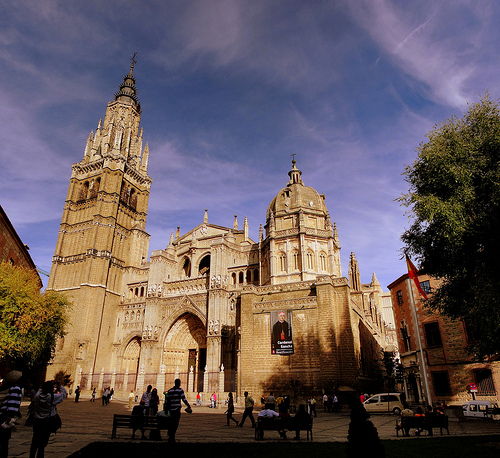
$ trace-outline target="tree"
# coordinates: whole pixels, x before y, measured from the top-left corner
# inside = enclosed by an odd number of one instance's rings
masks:
[[[486,94],[478,103],[469,104],[468,110],[461,119],[454,117],[434,127],[427,136],[429,140],[417,148],[418,156],[413,165],[406,167],[404,174],[409,186],[409,193],[399,197],[402,204],[408,208],[412,225],[402,236],[402,241],[406,244],[405,253],[420,261],[420,270],[443,281],[429,298],[426,305],[453,319],[462,319],[478,339],[469,348],[480,356],[493,355],[500,351],[500,281],[498,276],[500,255],[500,238],[498,234],[500,227],[500,120],[499,105]]]
[[[64,335],[64,327],[66,323],[66,313],[70,303],[62,294],[52,291],[40,292],[40,284],[37,275],[31,270],[21,267],[13,266],[7,263],[0,263],[0,360],[19,370],[30,372],[45,367],[52,357],[57,339]]]

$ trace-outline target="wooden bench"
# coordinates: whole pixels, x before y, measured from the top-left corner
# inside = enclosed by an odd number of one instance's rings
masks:
[[[297,430],[302,431],[307,431],[307,440],[309,440],[309,436],[313,441],[312,425],[314,420],[311,417],[307,423],[302,423],[297,427],[293,418],[290,419],[284,422],[279,418],[271,418],[259,417],[255,429],[255,440],[262,440],[264,437],[264,431],[277,431],[283,439],[286,439],[286,431],[296,432]]]
[[[411,429],[417,429],[423,432],[424,431],[428,433],[431,432],[433,428],[440,428],[441,435],[443,435],[443,429],[445,429],[449,436],[448,421],[448,415],[434,415],[436,416],[424,417],[420,417],[404,416],[396,420],[396,432],[399,437],[399,431],[402,431],[403,436],[410,435],[406,433]]]
[[[158,432],[158,438],[161,439],[160,430],[168,428],[168,417],[152,416],[128,415],[114,414],[113,421],[113,425],[111,439],[116,438],[116,433],[118,428],[142,430],[140,431],[143,432],[147,430],[151,431],[153,430]]]

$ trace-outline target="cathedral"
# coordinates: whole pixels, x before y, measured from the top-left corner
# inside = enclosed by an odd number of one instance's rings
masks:
[[[54,359],[48,370],[48,378],[61,369],[71,374],[74,384],[86,390],[111,386],[118,396],[133,392],[142,392],[149,383],[162,392],[178,377],[190,398],[200,391],[205,401],[214,391],[221,397],[231,390],[240,398],[245,390],[255,397],[272,392],[299,397],[335,390],[339,392],[374,391],[380,388],[382,351],[387,347],[385,323],[382,318],[383,291],[375,275],[370,284],[361,284],[358,263],[351,252],[347,278],[342,276],[338,230],[327,209],[324,196],[305,184],[295,159],[287,176],[282,177],[283,188],[272,196],[257,241],[250,239],[247,218],[240,229],[236,216],[232,228],[210,223],[207,210],[198,226],[183,234],[172,234],[166,248],[152,251],[148,262],[149,238],[146,228],[149,195],[152,181],[148,174],[149,149],[140,127],[141,107],[138,99],[133,64],[107,108],[105,117],[87,139],[82,160],[73,166],[48,285],[48,289],[64,292],[73,302],[67,333],[58,343]]]

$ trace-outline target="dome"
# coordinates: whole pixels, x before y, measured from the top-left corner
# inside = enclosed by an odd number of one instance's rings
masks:
[[[328,211],[324,202],[324,197],[319,194],[314,188],[304,185],[301,178],[301,171],[296,168],[295,160],[292,161],[293,166],[291,171],[289,172],[290,180],[285,188],[281,189],[275,198],[271,202],[267,210],[266,219],[268,221],[272,214],[276,216],[285,213],[296,212],[301,208],[310,212],[326,216]]]

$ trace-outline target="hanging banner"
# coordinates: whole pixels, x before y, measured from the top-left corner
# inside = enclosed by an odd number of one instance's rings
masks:
[[[292,310],[283,310],[279,311],[270,311],[271,337],[271,354],[284,355],[294,354],[292,327]]]

